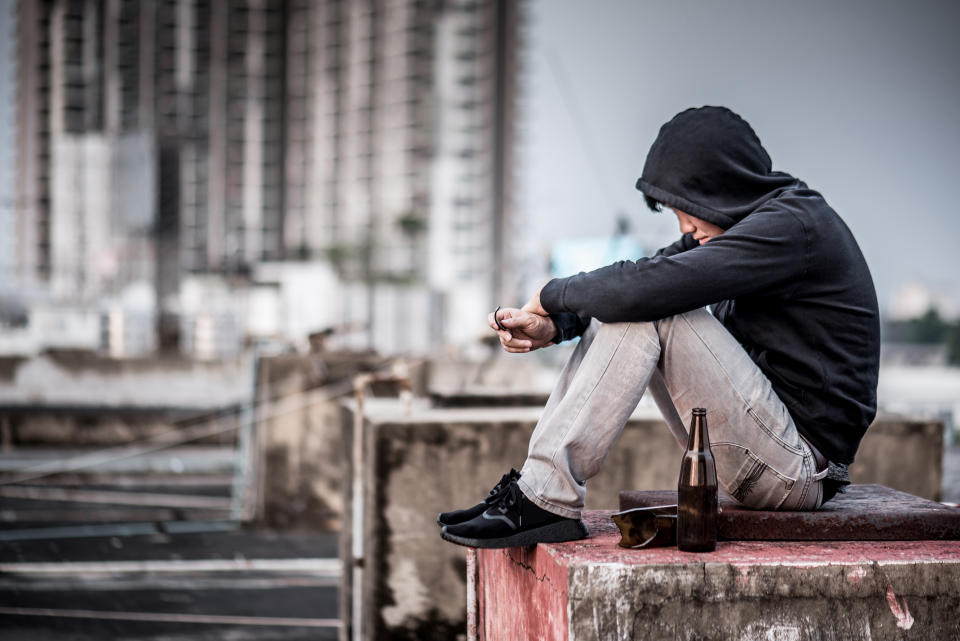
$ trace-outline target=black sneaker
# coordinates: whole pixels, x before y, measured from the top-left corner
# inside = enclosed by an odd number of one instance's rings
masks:
[[[480,515],[488,508],[499,500],[510,483],[519,479],[521,474],[515,469],[511,468],[510,472],[504,475],[501,479],[490,491],[487,497],[481,503],[469,508],[440,513],[437,518],[437,522],[439,526],[453,525],[466,522]]]
[[[504,548],[583,539],[589,534],[582,520],[562,517],[542,509],[524,496],[516,482],[511,481],[499,500],[476,517],[464,523],[444,526],[441,533],[443,539],[461,545],[478,548]]]

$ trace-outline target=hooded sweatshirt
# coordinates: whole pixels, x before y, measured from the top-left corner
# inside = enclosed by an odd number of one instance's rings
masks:
[[[702,245],[689,233],[651,257],[619,262],[597,270],[551,281],[541,290],[541,304],[558,325],[558,340],[580,335],[592,317],[604,322],[652,321],[707,306],[742,346],[767,377],[790,412],[801,435],[834,464],[851,464],[863,435],[875,416],[879,360],[879,315],[875,289],[866,263],[850,230],[819,193],[789,174],[772,170],[770,159],[750,125],[727,108],[703,107],[682,112],[662,127],[650,150],[637,186],[647,197],[718,226],[725,231]]]

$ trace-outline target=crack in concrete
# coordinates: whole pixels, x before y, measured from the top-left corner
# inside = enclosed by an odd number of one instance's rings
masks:
[[[552,581],[545,572],[542,576],[538,575],[535,569],[530,565],[514,557],[510,550],[506,550],[506,555],[510,562],[531,573],[539,584],[545,583],[549,584],[549,588],[557,594],[563,594],[563,592],[553,585]]]
[[[647,614],[643,604],[640,604],[636,610],[633,617],[632,617],[630,630],[632,638],[636,636],[638,630],[642,630],[642,625],[639,620],[641,616]],[[653,617],[644,617],[648,620]]]

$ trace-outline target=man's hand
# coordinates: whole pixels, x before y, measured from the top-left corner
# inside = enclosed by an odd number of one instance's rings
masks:
[[[497,331],[503,349],[510,353],[525,353],[554,344],[552,340],[557,332],[556,324],[546,315],[541,315],[527,311],[525,305],[524,309],[508,308],[503,308],[496,312],[497,319],[492,312],[488,317],[488,321],[491,328]],[[505,329],[501,330],[497,324],[498,320]]]
[[[548,314],[541,305],[540,298],[541,287],[521,309],[526,312],[546,317]]]

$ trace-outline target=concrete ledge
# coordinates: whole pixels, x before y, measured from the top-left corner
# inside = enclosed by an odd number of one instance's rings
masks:
[[[463,634],[467,596],[463,548],[441,541],[435,519],[438,512],[475,504],[511,466],[518,467],[524,462],[529,438],[541,411],[541,407],[433,407],[425,400],[415,400],[409,408],[397,400],[369,398],[364,407],[362,492],[363,557],[355,586],[352,573],[344,573],[340,596],[346,632],[352,632],[352,618],[362,621],[364,638],[413,638],[423,641],[445,641]],[[617,509],[619,491],[629,488],[674,488],[681,451],[655,408],[640,407],[633,415],[597,477],[588,481],[587,510]],[[863,444],[866,449],[871,435],[882,435],[889,429],[911,435],[913,448],[899,458],[904,466],[915,470],[929,492],[932,478],[939,489],[942,423],[911,422],[899,417],[882,417],[873,426]],[[346,400],[340,461],[329,460],[329,471],[346,480],[352,477],[351,453],[354,403]],[[352,566],[352,511],[344,509],[341,555],[346,567]],[[345,487],[344,507],[352,505],[352,488]],[[355,595],[362,606],[352,606]],[[890,457],[878,450],[878,458]]]
[[[767,640],[772,639],[846,641],[897,639],[952,640],[960,637],[960,546],[956,542],[934,541],[892,542],[721,542],[712,554],[690,554],[671,548],[628,550],[617,547],[619,535],[606,510],[587,514],[591,536],[583,541],[504,550],[468,550],[468,590],[476,602],[469,604],[468,638],[485,641],[535,639],[547,641],[577,641],[619,639]]]
[[[402,402],[386,399],[368,399],[364,415],[364,457],[362,510],[364,556],[360,581],[355,585],[352,573],[344,573],[341,594],[342,615],[348,633],[352,633],[352,619],[357,613],[349,611],[355,594],[362,599],[362,624],[364,638],[389,638],[446,641],[464,633],[466,595],[464,549],[441,540],[436,520],[438,512],[471,505],[482,499],[504,472],[523,463],[529,438],[542,408],[533,407],[477,408],[437,408],[415,401],[408,412]],[[594,509],[616,508],[619,488],[647,486],[657,474],[663,475],[674,468],[680,450],[654,410],[646,415],[635,415],[626,426],[617,452],[611,453],[600,475],[592,479],[587,506]],[[346,567],[352,566],[353,513],[346,509],[341,540],[341,555]],[[352,447],[353,403],[346,401],[343,440],[348,453]],[[348,456],[343,462],[347,480],[352,477],[352,462]],[[349,482],[344,506],[354,501]],[[657,452],[670,452],[676,456],[656,456]]]
[[[780,511],[754,510],[742,507],[724,493],[720,493],[719,502],[718,537],[727,540],[774,540],[789,541],[812,540],[855,541],[878,540],[960,540],[960,510],[880,485],[852,485],[816,511]],[[640,491],[620,492],[620,508],[625,509],[677,504],[677,491]]]
[[[927,420],[889,413],[881,413],[871,425],[863,439],[857,453],[855,462],[850,466],[850,476],[856,484],[880,484],[921,497],[936,501],[941,500],[943,477],[944,424],[942,420]]]

